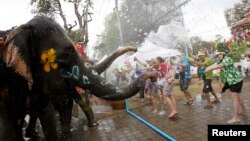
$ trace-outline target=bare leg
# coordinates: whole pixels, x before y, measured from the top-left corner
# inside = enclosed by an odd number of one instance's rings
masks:
[[[192,104],[193,100],[193,99],[189,91],[185,90],[184,93],[185,97],[186,95],[187,102],[188,104]]]
[[[215,98],[216,103],[217,102],[221,102],[220,101],[218,97],[214,91],[213,90],[212,94]]]
[[[239,98],[239,94],[235,93],[232,93],[233,107],[233,117],[227,122],[230,124],[234,123],[239,122],[239,117],[238,116],[240,105]]]
[[[184,94],[187,100],[187,104],[189,101],[189,99],[190,97],[185,91]]]
[[[173,103],[174,111],[176,111],[177,114],[177,112],[176,101],[173,95],[170,96],[171,99],[172,105]]]
[[[156,113],[157,111],[158,103],[155,96],[151,96],[151,98],[153,106],[153,113]]]
[[[174,116],[177,112],[175,109],[175,107],[172,102],[171,97],[172,96],[165,96],[164,98],[167,103],[169,107],[171,112],[170,111],[169,117],[170,117]]]
[[[245,115],[247,115],[246,111],[247,113],[245,105],[241,97],[239,96],[240,109],[239,114],[247,116]]]
[[[209,109],[213,107],[212,104],[209,93],[205,93],[205,94],[207,101],[207,105],[203,108],[205,109]]]

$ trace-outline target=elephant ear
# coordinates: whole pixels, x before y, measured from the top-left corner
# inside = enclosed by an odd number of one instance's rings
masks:
[[[27,42],[28,34],[25,34],[26,30],[22,29],[23,26],[20,26],[20,27],[14,30],[8,34],[7,38],[3,47],[2,49],[1,47],[1,57],[6,64],[7,67],[11,68],[18,74],[24,78],[28,83],[30,89],[32,88],[33,80],[29,63],[28,63],[29,57],[28,46]]]

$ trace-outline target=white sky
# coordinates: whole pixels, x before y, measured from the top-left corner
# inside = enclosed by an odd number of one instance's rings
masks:
[[[225,38],[229,38],[231,37],[229,28],[227,26],[226,21],[224,15],[224,10],[229,8],[233,8],[233,5],[240,2],[240,0],[191,0],[191,2],[182,9],[184,14],[185,27],[189,32],[189,36],[198,36],[202,37],[202,39],[209,41],[213,40],[215,39],[215,35],[219,34],[225,37]]]
[[[199,36],[203,38],[201,39],[208,40],[213,40],[216,34],[220,34],[226,38],[230,38],[230,33],[229,29],[226,24],[224,16],[224,10],[227,8],[232,8],[234,3],[240,2],[240,0],[191,0],[191,2],[183,8],[185,24],[190,36]],[[21,24],[25,23],[33,17],[31,13],[31,6],[29,6],[30,0],[0,0],[1,4],[0,13],[0,30],[5,30],[15,26],[21,25]],[[103,24],[105,16],[113,10],[114,6],[114,0],[94,0],[94,9],[90,11],[94,13],[93,17],[93,21],[89,23],[89,31],[90,37],[89,35],[90,40],[89,45],[92,46],[95,42],[97,37],[96,35],[101,33],[104,29]],[[66,16],[69,20],[69,23],[73,23],[75,15],[73,14],[67,14],[72,10],[67,10]],[[71,9],[71,6],[65,6],[62,8]],[[62,19],[58,18],[60,24]]]

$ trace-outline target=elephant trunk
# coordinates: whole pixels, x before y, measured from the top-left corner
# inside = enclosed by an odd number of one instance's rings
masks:
[[[125,87],[117,87],[113,85],[109,84],[101,86],[95,85],[92,86],[88,88],[92,94],[100,98],[113,101],[119,100],[123,100],[131,97],[135,95],[140,91],[141,87],[144,87],[141,82],[141,81],[145,81],[147,77],[149,77],[150,74],[145,74],[139,77],[129,85]]]
[[[129,46],[125,47],[123,47],[119,49],[109,56],[104,60],[100,63],[94,66],[93,67],[94,70],[99,74],[100,74],[106,70],[106,69],[110,67],[110,66],[113,62],[116,59],[120,56],[130,51],[135,51],[136,53],[137,49],[137,48]]]
[[[80,57],[77,62],[78,66],[73,66],[72,73],[64,71],[63,73],[65,78],[66,78],[71,81],[71,84],[76,85],[90,91],[90,93],[100,98],[108,100],[123,100],[132,96],[136,95],[143,86],[141,84],[142,81],[145,81],[145,79],[153,75],[152,73],[146,72],[142,75],[133,81],[132,83],[125,87],[120,88],[109,83],[103,78],[98,74],[98,72],[93,69],[89,64],[84,62]]]

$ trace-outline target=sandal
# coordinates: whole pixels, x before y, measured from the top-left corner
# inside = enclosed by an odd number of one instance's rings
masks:
[[[218,103],[222,103],[221,102],[220,100],[215,100],[211,102],[214,104]]]
[[[92,122],[94,123],[90,123],[89,122],[88,127],[94,127],[100,125],[96,122]]]
[[[169,119],[173,119],[177,118],[178,114],[179,113],[175,113],[174,115],[168,117]]]
[[[190,106],[192,103],[193,105],[194,99],[190,99],[189,102]]]
[[[203,109],[210,109],[214,107],[211,105],[207,105],[203,107],[205,108]]]

